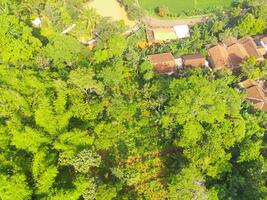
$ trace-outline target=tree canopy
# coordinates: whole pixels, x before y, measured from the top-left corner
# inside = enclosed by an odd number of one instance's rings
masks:
[[[55,1],[51,0],[29,1],[13,1],[0,0],[0,169],[0,200],[26,199],[76,200],[131,199],[198,199],[265,200],[267,193],[266,113],[253,108],[237,85],[243,79],[259,79],[266,80],[266,61],[256,62],[255,58],[249,58],[241,65],[239,77],[228,71],[215,72],[205,69],[184,69],[175,76],[162,76],[154,73],[152,65],[147,61],[147,55],[154,53],[171,52],[177,56],[187,53],[197,52],[207,55],[205,45],[222,39],[228,36],[256,35],[266,33],[266,4],[257,3],[248,1],[234,5],[228,12],[219,12],[202,23],[192,26],[192,34],[190,38],[154,46],[138,45],[144,41],[145,34],[143,26],[135,34],[125,35],[126,26],[122,23],[112,22],[98,15],[94,10],[84,7],[85,1],[79,0]],[[85,40],[92,39],[95,35],[99,36],[93,49],[82,45]],[[120,1],[129,9],[133,9],[132,17],[141,15],[130,6],[131,1]],[[39,16],[42,20],[42,27],[33,27],[31,21]],[[72,24],[76,24],[75,28],[66,34],[61,32]]]

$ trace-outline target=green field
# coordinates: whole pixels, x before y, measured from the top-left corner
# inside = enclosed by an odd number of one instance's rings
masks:
[[[233,0],[139,0],[139,2],[142,8],[146,9],[147,11],[154,12],[155,9],[159,6],[164,5],[168,7],[170,12],[174,14],[177,14],[187,10],[200,9],[204,9],[212,7],[230,7]]]

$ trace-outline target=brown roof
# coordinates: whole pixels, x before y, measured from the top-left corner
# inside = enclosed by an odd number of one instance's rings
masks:
[[[261,109],[262,110],[265,112],[267,112],[267,103],[265,101]]]
[[[258,83],[256,81],[249,79],[248,79],[244,81],[239,84],[244,88],[248,88],[252,86],[256,86]]]
[[[255,42],[251,37],[247,36],[237,40],[236,38],[232,37],[226,38],[223,42],[223,44],[218,44],[208,49],[209,57],[210,62],[212,67],[216,70],[224,68],[230,68],[237,72],[238,68],[237,68],[244,60],[250,56],[254,56],[258,59],[263,59],[262,55],[266,52],[261,52]]]
[[[265,97],[265,95],[262,89],[263,88],[261,88],[257,85],[255,86],[254,86],[247,88],[247,98],[250,99],[259,100],[263,100]]]
[[[155,42],[154,33],[153,35],[153,30],[149,29],[146,29],[146,36],[148,44],[150,45]]]
[[[262,58],[262,57],[258,51],[257,50],[257,46],[253,39],[249,36],[246,36],[238,40],[240,44],[244,47],[247,52],[248,55],[251,56],[252,56],[258,59]]]
[[[227,48],[228,55],[231,63],[233,67],[239,66],[248,56],[247,52],[246,51],[243,46],[238,43],[235,43],[233,44]]]
[[[234,37],[229,37],[227,38],[226,38],[222,41],[227,47],[233,45],[235,42],[236,44],[238,40]]]
[[[176,70],[176,65],[175,60],[172,54],[170,53],[164,53],[162,54],[149,55],[148,57],[149,61],[150,61],[154,68],[154,71],[160,74],[171,74],[175,72]]]
[[[267,98],[265,90],[263,88],[264,83],[260,82],[258,82],[251,80],[247,80],[240,83],[246,88],[247,94],[247,99],[251,101],[255,108],[259,109],[263,111],[267,112]]]
[[[231,68],[231,65],[230,60],[229,60],[227,51],[225,47],[219,44],[216,45],[208,49],[209,57],[209,59],[213,68],[217,69],[226,68]]]
[[[181,56],[183,61],[184,66],[189,67],[204,67],[205,65],[205,57],[200,54],[187,54],[189,55],[185,55]]]

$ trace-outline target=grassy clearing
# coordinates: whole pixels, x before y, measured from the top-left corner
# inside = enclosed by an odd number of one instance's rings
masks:
[[[198,9],[205,9],[213,7],[230,7],[232,2],[232,0],[139,0],[141,7],[145,9],[151,13],[154,13],[155,9],[159,6],[164,5],[168,7],[170,12],[173,14],[178,14],[183,12],[184,11]]]

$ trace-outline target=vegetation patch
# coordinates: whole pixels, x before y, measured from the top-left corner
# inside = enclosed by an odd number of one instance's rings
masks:
[[[233,1],[234,0],[186,0],[188,1],[180,0],[139,0],[140,6],[151,13],[154,13],[159,11],[161,7],[165,7],[168,8],[169,14],[169,15],[173,16],[186,15],[192,15],[206,13],[216,9],[230,7]]]

